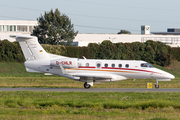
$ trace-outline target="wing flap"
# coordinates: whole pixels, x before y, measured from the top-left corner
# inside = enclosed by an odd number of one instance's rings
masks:
[[[100,74],[96,75],[90,74],[75,74],[72,76],[79,77],[91,77],[100,78],[104,78],[111,79],[113,77],[109,75]]]
[[[110,81],[117,81],[122,80],[126,80],[127,78],[123,76],[111,74],[95,74],[97,75],[91,74],[89,74],[85,73],[87,74],[83,73],[85,74],[82,73],[80,74],[75,74],[72,76],[79,77],[85,77],[99,79],[103,80],[104,79],[110,79]]]

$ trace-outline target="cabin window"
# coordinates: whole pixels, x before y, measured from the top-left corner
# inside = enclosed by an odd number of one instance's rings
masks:
[[[108,64],[107,63],[103,66],[108,67]]]
[[[112,64],[111,67],[115,67],[115,64]]]
[[[98,69],[101,65],[99,62],[97,65]]]
[[[86,67],[89,67],[89,63],[86,63]]]
[[[129,68],[129,64],[126,64],[125,67],[128,68]]]
[[[118,65],[120,69],[122,66],[122,64],[121,64]]]

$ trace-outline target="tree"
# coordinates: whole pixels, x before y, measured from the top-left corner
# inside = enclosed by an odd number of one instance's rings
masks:
[[[36,36],[38,37],[39,43],[44,44],[49,44],[53,45],[60,44],[64,44],[64,42],[67,42],[67,44],[70,44],[73,40],[76,35],[77,35],[78,31],[75,32],[74,27],[73,29],[73,24],[71,24],[71,19],[70,21],[69,17],[64,14],[61,14],[57,8],[53,13],[53,11],[51,8],[50,12],[45,12],[45,14],[40,16],[41,17],[37,18],[38,22],[38,26],[35,26],[33,31],[31,35]]]
[[[119,30],[121,31],[116,34],[131,34],[131,32],[126,30]]]

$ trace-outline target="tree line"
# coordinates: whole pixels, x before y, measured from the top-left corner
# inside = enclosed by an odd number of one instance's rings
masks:
[[[130,43],[112,43],[111,41],[107,40],[106,40],[101,43],[102,44],[91,43],[87,46],[89,47],[66,47],[66,51],[64,54],[64,55],[72,57],[77,57],[82,58],[82,56],[85,56],[86,58],[95,59],[108,59],[127,60],[143,60],[148,62],[152,64],[158,64],[156,65],[166,66],[170,65],[171,61],[173,60],[172,58],[179,60],[180,60],[179,56],[177,56],[179,50],[178,48],[172,48],[160,42],[155,42],[150,40],[145,42],[145,43],[136,42]],[[177,54],[170,54],[174,51],[178,52],[177,53]]]
[[[65,46],[59,45],[52,45],[42,44],[43,48],[48,52],[54,54],[66,56],[70,57],[83,58],[82,56],[84,56],[88,59],[108,59],[127,60],[143,60],[148,62],[152,64],[155,64],[163,66],[168,66],[173,60],[180,61],[180,48],[172,48],[160,42],[151,41],[151,40],[147,41],[144,43],[137,42],[129,43],[113,43],[109,40],[105,40],[100,44],[95,43],[91,43],[86,47]],[[20,47],[19,43],[15,42],[12,42],[12,43],[7,40],[2,40],[4,41],[0,41],[0,61],[19,62],[24,62],[25,60]]]

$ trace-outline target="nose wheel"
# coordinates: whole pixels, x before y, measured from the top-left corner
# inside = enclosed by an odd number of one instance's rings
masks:
[[[92,86],[89,84],[88,85],[86,81],[84,84],[84,88],[87,89],[88,89]]]
[[[155,85],[155,88],[158,89],[159,87],[159,85]]]

